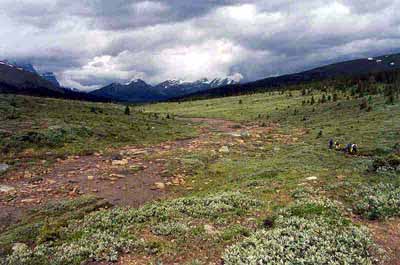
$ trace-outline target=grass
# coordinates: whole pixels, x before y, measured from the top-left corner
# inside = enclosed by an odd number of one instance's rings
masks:
[[[85,154],[126,145],[140,145],[153,144],[173,139],[185,138],[195,135],[196,131],[185,123],[171,119],[167,119],[164,115],[159,117],[139,112],[131,112],[129,116],[124,114],[125,106],[121,105],[84,102],[10,95],[0,95],[0,160],[12,160],[18,157],[29,157],[34,158]]]
[[[174,149],[164,153],[151,155],[147,159],[167,159],[167,175],[183,175],[190,190],[177,188],[180,198],[168,201],[150,203],[139,209],[110,209],[92,212],[82,220],[75,218],[67,223],[58,220],[57,216],[52,217],[59,207],[48,207],[42,216],[50,216],[50,226],[35,220],[11,228],[0,238],[9,251],[13,242],[25,242],[30,248],[9,256],[9,260],[28,264],[54,257],[53,264],[77,264],[86,260],[114,260],[128,251],[135,257],[149,257],[152,263],[208,264],[220,262],[221,258],[228,264],[254,264],[261,259],[266,264],[280,260],[290,263],[302,262],[309,264],[373,264],[382,257],[376,254],[372,235],[361,225],[355,225],[350,216],[357,214],[360,220],[381,219],[398,216],[396,200],[400,181],[397,160],[400,135],[400,103],[386,104],[386,99],[380,95],[373,96],[369,103],[372,109],[360,109],[361,98],[352,97],[347,93],[339,93],[339,101],[310,105],[301,103],[310,99],[312,95],[303,96],[300,91],[291,91],[292,96],[278,92],[180,103],[164,103],[131,108],[131,116],[124,115],[124,106],[5,96],[0,96],[0,111],[8,116],[1,128],[6,134],[2,141],[3,147],[31,131],[38,133],[27,136],[34,141],[21,144],[34,149],[35,156],[49,151],[61,154],[82,152],[87,150],[132,144],[149,144],[192,135],[200,125],[165,118],[169,113],[173,116],[218,118],[236,121],[242,125],[238,130],[250,130],[249,124],[271,129],[257,136],[252,132],[236,138],[216,132],[197,149]],[[360,151],[356,156],[328,149],[328,142],[331,137],[342,144],[357,143]],[[19,232],[26,225],[32,225],[32,233]],[[219,152],[220,146],[229,146],[229,153]],[[8,106],[15,105],[12,100],[16,101],[17,110],[12,113]],[[21,155],[26,152],[13,148],[13,154]],[[315,90],[313,96],[318,100],[323,94]],[[51,146],[53,139],[63,144]],[[148,126],[155,128],[148,134]],[[3,153],[4,157],[11,158],[10,154]],[[366,199],[374,195],[374,200]]]

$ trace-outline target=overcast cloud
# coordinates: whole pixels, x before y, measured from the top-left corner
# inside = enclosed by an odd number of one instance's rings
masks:
[[[126,82],[135,78],[141,78],[153,84],[169,79],[193,80],[205,77],[211,78],[222,77],[239,73],[247,80],[251,80],[308,69],[324,63],[367,56],[371,56],[400,51],[400,17],[397,13],[400,8],[400,0],[339,0],[335,1],[321,0],[294,1],[290,0],[147,0],[0,0],[0,58],[30,61],[41,71],[54,71],[63,85],[88,90],[94,89],[113,82]]]

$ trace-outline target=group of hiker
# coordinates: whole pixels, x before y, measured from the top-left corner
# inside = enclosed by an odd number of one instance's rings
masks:
[[[340,143],[341,142],[335,141],[332,139],[330,139],[329,142],[329,149],[334,149],[338,151],[342,151],[349,154],[355,154],[358,152],[358,148],[357,144],[349,143],[343,148],[342,148]]]

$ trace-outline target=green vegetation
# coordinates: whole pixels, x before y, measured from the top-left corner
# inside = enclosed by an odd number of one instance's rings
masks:
[[[168,140],[190,137],[195,135],[195,131],[185,124],[181,122],[167,119],[163,116],[157,117],[136,111],[131,113],[129,106],[124,107],[123,105],[94,103],[78,101],[28,97],[24,96],[0,95],[0,156],[1,160],[14,159],[26,152],[33,158],[39,157],[60,156],[91,153],[111,147],[115,147],[127,145],[134,145],[153,144]]]
[[[223,255],[224,264],[345,264],[376,264],[374,256],[378,251],[367,231],[356,226],[352,225],[350,221],[342,217],[339,210],[334,203],[327,201],[317,201],[308,200],[296,202],[294,205],[280,211],[278,216],[274,220],[273,227],[269,229],[264,229],[259,231],[243,241],[228,248]]]
[[[355,195],[358,199],[354,206],[355,212],[361,215],[366,218],[373,220],[378,219],[382,219],[396,216],[400,216],[400,186],[389,184],[380,184],[378,185],[361,187]]]
[[[139,209],[130,209],[116,208],[109,210],[101,210],[85,216],[83,220],[72,220],[65,226],[58,229],[57,233],[52,233],[53,237],[49,238],[43,242],[37,242],[36,247],[32,250],[25,246],[19,248],[10,255],[4,263],[12,265],[25,264],[80,264],[88,259],[112,261],[117,261],[120,252],[137,251],[158,251],[151,241],[142,240],[138,238],[142,229],[149,227],[154,234],[167,236],[173,233],[177,235],[188,230],[187,226],[174,220],[184,220],[188,222],[195,219],[197,224],[203,219],[223,221],[255,208],[260,203],[240,193],[224,193],[205,197],[188,197],[165,202],[149,204]],[[57,209],[67,209],[72,206],[64,205],[51,206],[44,210],[52,214]]]

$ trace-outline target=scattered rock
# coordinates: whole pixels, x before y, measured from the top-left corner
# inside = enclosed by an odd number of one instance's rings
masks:
[[[204,227],[205,232],[209,235],[214,235],[218,234],[218,232],[215,228],[215,227],[211,225],[205,224]]]
[[[246,142],[244,140],[240,139],[238,139],[237,142],[241,144],[244,144]]]
[[[251,136],[251,134],[247,131],[243,131],[245,132],[241,132],[241,137],[247,138]]]
[[[33,174],[30,172],[25,171],[24,174],[24,178],[32,178]]]
[[[229,146],[224,146],[220,148],[219,151],[221,153],[229,153],[230,151],[228,147]]]
[[[338,175],[337,178],[339,180],[344,180],[345,178],[346,177],[342,175]]]
[[[12,247],[12,250],[15,252],[23,252],[28,249],[28,245],[27,245],[23,243],[14,243]]]
[[[312,176],[305,179],[308,181],[314,181],[318,179],[316,176]]]
[[[235,137],[242,137],[241,133],[235,132],[231,133],[228,133],[228,135]]]
[[[128,164],[128,160],[127,159],[124,159],[120,160],[113,160],[112,163],[113,166],[123,166]]]
[[[29,198],[31,199],[24,199],[20,201],[23,203],[31,203],[36,202],[36,199],[35,199]]]
[[[112,156],[112,160],[123,160],[123,156],[120,154],[116,154]]]
[[[174,178],[173,180],[172,178],[172,184],[177,185],[181,184],[180,183],[179,179],[178,178]]]
[[[51,185],[56,183],[56,181],[54,180],[49,179],[48,178],[47,183]]]
[[[94,180],[94,176],[90,176],[92,175],[88,176],[87,175],[87,179],[91,181]]]
[[[6,193],[10,192],[15,191],[15,188],[10,186],[4,185],[0,185],[0,192],[4,192]]]
[[[154,184],[156,188],[162,190],[166,188],[164,187],[166,187],[164,183],[160,182],[158,182],[154,183]]]
[[[110,177],[113,178],[117,178],[122,179],[126,178],[126,176],[122,174],[111,174]]]
[[[0,173],[7,171],[9,169],[9,165],[5,164],[0,164]]]

